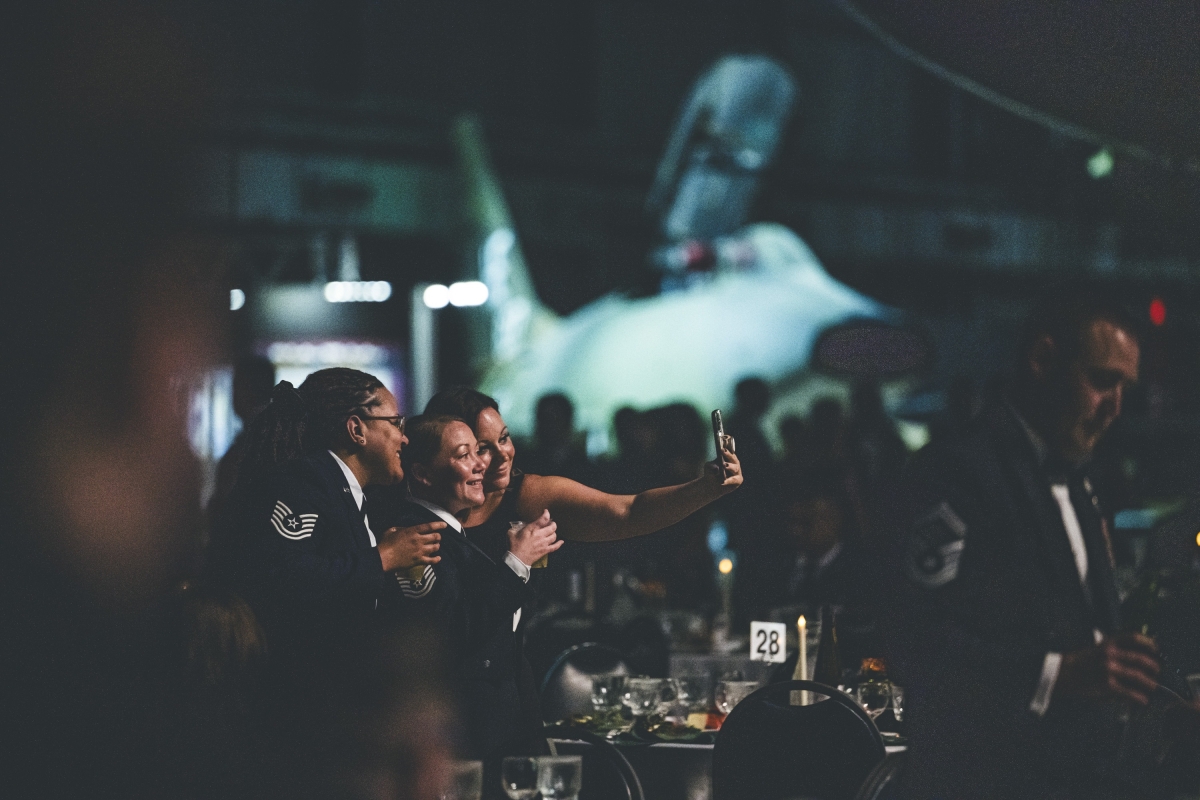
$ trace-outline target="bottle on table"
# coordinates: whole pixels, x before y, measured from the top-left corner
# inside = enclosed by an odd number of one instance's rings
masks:
[[[822,606],[821,611],[822,625],[816,663],[813,672],[813,680],[831,687],[840,688],[842,681],[842,672],[836,627],[836,614],[832,606],[827,604]]]

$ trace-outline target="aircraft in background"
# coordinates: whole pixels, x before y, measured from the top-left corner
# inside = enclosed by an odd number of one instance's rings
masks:
[[[478,336],[485,366],[480,388],[496,397],[512,430],[519,435],[532,432],[535,401],[548,392],[563,391],[576,403],[576,425],[589,431],[607,431],[614,411],[627,405],[642,409],[676,401],[690,402],[703,412],[729,404],[735,382],[750,375],[766,379],[778,394],[827,391],[832,384],[809,370],[815,344],[824,331],[847,322],[873,321],[829,351],[863,354],[863,344],[900,321],[900,314],[832,279],[806,244],[790,229],[773,223],[744,224],[757,184],[775,152],[796,93],[792,79],[777,62],[758,56],[724,57],[700,77],[686,103],[655,178],[647,207],[659,215],[664,241],[650,259],[662,272],[662,293],[641,299],[609,294],[563,318],[546,309],[536,295],[501,188],[489,164],[481,130],[475,119],[463,117],[453,132],[467,189],[468,215],[479,240],[478,278],[488,286],[489,329]]]

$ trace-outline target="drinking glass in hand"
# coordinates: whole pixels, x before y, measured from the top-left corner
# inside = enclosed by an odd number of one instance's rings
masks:
[[[891,700],[894,718],[897,722],[901,722],[903,717],[904,703],[904,688],[891,684]]]
[[[544,800],[576,800],[582,786],[582,756],[542,756],[537,758],[538,770],[537,788]]]
[[[538,765],[536,759],[529,757],[505,757],[502,763],[502,787],[507,796],[513,800],[528,800],[536,795],[538,791]]]
[[[635,717],[645,716],[657,711],[660,701],[662,679],[643,677],[631,677],[625,679],[624,703]]]
[[[754,681],[721,681],[717,683],[714,697],[717,708],[724,714],[728,715],[734,707],[758,688],[758,683]]]
[[[620,707],[623,702],[625,676],[616,674],[602,674],[593,676],[591,700],[594,709],[600,711]]]
[[[855,697],[858,703],[865,709],[872,719],[876,718],[886,710],[891,700],[890,684],[886,681],[870,680],[859,683],[855,690]]]

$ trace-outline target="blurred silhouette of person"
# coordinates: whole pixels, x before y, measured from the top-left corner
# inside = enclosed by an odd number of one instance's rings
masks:
[[[809,449],[809,432],[808,427],[804,419],[796,415],[787,415],[780,420],[779,431],[783,446],[783,463],[786,471],[800,471],[804,466],[806,454]]]
[[[931,441],[951,439],[962,434],[977,415],[983,403],[982,393],[972,378],[966,375],[955,376],[945,391],[945,407],[942,413],[933,419],[930,424],[930,435]]]
[[[234,412],[242,424],[242,428],[218,463],[213,492],[207,508],[209,537],[206,558],[206,567],[210,574],[228,574],[228,564],[221,563],[233,557],[229,542],[221,541],[221,536],[231,530],[231,522],[223,518],[237,481],[238,468],[246,448],[247,430],[255,417],[268,405],[275,382],[275,366],[267,357],[251,354],[240,357],[235,363],[232,384],[232,404]]]
[[[619,494],[639,493],[650,486],[650,461],[655,445],[654,430],[646,416],[628,405],[615,411],[613,419],[613,427],[618,449],[617,457],[603,459],[599,466],[601,490]]]
[[[524,448],[520,466],[522,470],[532,474],[566,477],[589,485],[595,481],[594,471],[587,457],[585,448],[574,427],[574,406],[570,399],[563,393],[551,393],[539,398],[535,412],[535,430],[531,446]]]
[[[762,419],[770,404],[770,392],[768,384],[762,379],[753,377],[740,380],[734,389],[735,405],[733,411],[725,419],[726,434],[733,436],[743,465],[750,465],[748,474],[752,476],[759,470],[769,471],[774,460],[771,448],[761,427]]]
[[[847,433],[849,453],[860,483],[868,493],[883,484],[894,482],[905,462],[908,452],[891,419],[885,410],[879,385],[875,381],[863,379],[856,382],[851,392],[851,417]]]

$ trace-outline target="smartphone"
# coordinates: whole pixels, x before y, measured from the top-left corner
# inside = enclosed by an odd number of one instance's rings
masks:
[[[711,414],[712,428],[718,467],[723,481],[727,477],[724,465],[722,453],[724,436],[725,436],[721,412],[720,410],[713,410]]]

